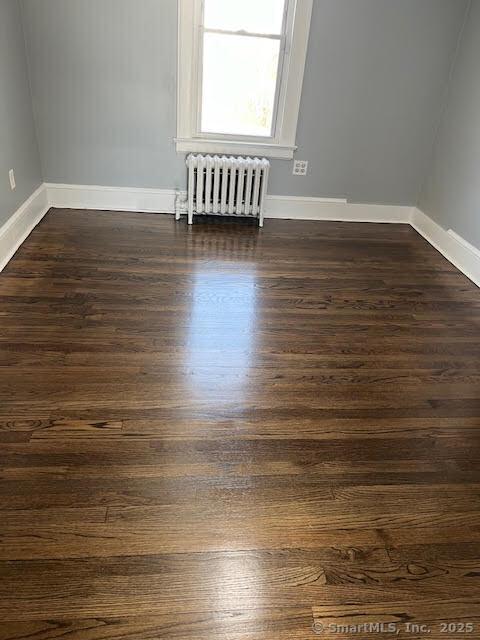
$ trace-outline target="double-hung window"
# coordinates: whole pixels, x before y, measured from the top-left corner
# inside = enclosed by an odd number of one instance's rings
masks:
[[[233,153],[284,158],[291,158],[295,149],[295,139],[312,7],[312,0],[179,0],[179,50],[177,122],[177,150],[181,152]]]

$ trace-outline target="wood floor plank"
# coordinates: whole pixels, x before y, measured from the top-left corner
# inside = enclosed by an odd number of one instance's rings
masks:
[[[0,619],[7,621],[21,615],[23,606],[28,603],[27,617],[34,619],[59,616],[63,619],[75,619],[80,612],[89,617],[101,616],[106,609],[114,616],[168,612],[230,610],[234,601],[243,610],[257,608],[260,601],[268,601],[270,607],[299,607],[329,602],[334,604],[349,598],[359,603],[387,602],[396,595],[406,600],[415,599],[420,587],[424,596],[443,598],[448,594],[448,585],[444,578],[448,573],[455,581],[458,594],[471,598],[478,588],[478,560],[444,561],[435,566],[392,563],[383,549],[370,547],[351,552],[334,548],[311,550],[275,550],[146,556],[142,559],[134,557],[0,563]]]
[[[185,612],[180,617],[178,613],[132,617],[121,617],[81,618],[73,620],[64,620],[60,619],[31,621],[8,622],[0,626],[0,640],[54,640],[60,638],[70,640],[119,640],[125,638],[135,640],[156,640],[160,638],[179,640],[241,640],[270,640],[274,637],[280,640],[311,640],[313,619],[311,609],[284,608],[276,609],[267,607],[253,610],[214,611],[206,613]]]

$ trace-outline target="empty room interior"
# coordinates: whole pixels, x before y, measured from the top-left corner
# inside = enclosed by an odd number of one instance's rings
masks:
[[[0,0],[0,640],[280,640],[393,638],[430,639],[480,638],[480,0]]]

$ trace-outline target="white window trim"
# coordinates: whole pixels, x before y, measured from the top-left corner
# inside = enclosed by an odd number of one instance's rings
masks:
[[[289,8],[293,21],[293,30],[291,41],[287,39],[281,85],[273,137],[268,138],[239,136],[229,136],[218,134],[197,134],[196,128],[199,117],[199,62],[197,54],[199,50],[200,25],[202,13],[202,0],[178,0],[178,71],[177,94],[177,135],[175,139],[177,152],[194,152],[241,155],[260,155],[272,158],[291,159],[296,149],[295,142],[308,41],[313,0],[289,0]]]

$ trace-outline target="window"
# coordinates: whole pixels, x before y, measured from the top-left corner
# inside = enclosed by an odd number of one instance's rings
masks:
[[[195,151],[215,153],[233,153],[284,158],[292,158],[295,148],[295,139],[312,4],[312,0],[179,0],[179,51],[177,123],[177,151],[184,152]]]

